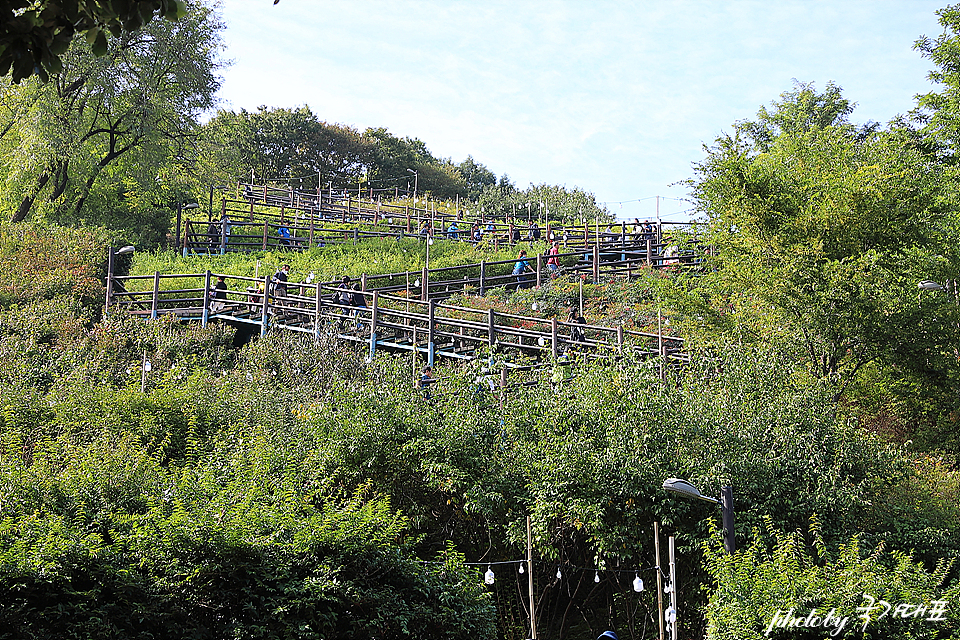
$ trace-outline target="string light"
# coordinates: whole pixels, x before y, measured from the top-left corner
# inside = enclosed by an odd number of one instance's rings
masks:
[[[597,583],[601,582],[600,581],[599,571],[598,571],[596,572],[595,573],[594,582]]]
[[[642,592],[644,589],[644,584],[642,579],[640,578],[638,573],[637,573],[633,582],[633,587],[636,592]]]
[[[487,570],[484,575],[484,580],[487,585],[492,585],[495,581],[495,575],[490,565],[489,564]]]
[[[562,573],[560,568],[558,567],[556,574],[556,578],[558,579],[562,579]]]
[[[519,573],[521,574],[525,573],[525,570],[523,562],[522,561],[519,565]]]

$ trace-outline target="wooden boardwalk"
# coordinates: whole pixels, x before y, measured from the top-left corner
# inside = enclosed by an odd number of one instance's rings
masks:
[[[470,360],[492,352],[524,356],[537,360],[554,360],[562,353],[580,353],[601,357],[630,353],[642,357],[662,357],[664,362],[681,363],[686,361],[682,339],[642,332],[503,313],[446,304],[435,298],[423,300],[377,290],[351,291],[355,304],[338,303],[342,289],[335,285],[320,283],[290,283],[285,287],[271,287],[270,278],[253,278],[207,272],[200,274],[158,274],[143,276],[114,276],[108,279],[106,309],[122,309],[136,316],[155,319],[165,316],[206,324],[218,321],[238,325],[256,325],[261,336],[274,329],[317,335],[330,331],[342,340],[364,346],[372,359],[379,350],[411,352],[422,356],[430,366],[439,358]],[[231,284],[218,300],[211,288],[220,274]],[[195,283],[199,286],[164,288],[164,280]]]
[[[653,254],[661,255],[670,242],[656,224],[650,232],[641,232],[628,223],[570,225],[549,219],[524,221],[521,216],[496,219],[474,213],[473,220],[462,209],[453,215],[426,208],[355,199],[349,194],[334,195],[273,188],[260,185],[238,185],[238,194],[243,191],[247,197],[222,198],[218,220],[185,220],[182,233],[178,222],[177,235],[180,249],[185,254],[219,254],[236,251],[299,250],[345,243],[354,244],[369,238],[395,238],[420,235],[474,243],[481,242],[494,247],[512,244],[519,235],[521,241],[561,241],[565,249],[586,249],[592,246],[650,245]],[[476,224],[481,231],[479,240],[473,237],[472,229]],[[456,223],[456,231],[449,233],[450,223]],[[686,228],[687,224],[672,224],[673,228]],[[536,227],[536,233],[530,226],[531,221]],[[224,218],[230,221],[225,225],[221,223]]]

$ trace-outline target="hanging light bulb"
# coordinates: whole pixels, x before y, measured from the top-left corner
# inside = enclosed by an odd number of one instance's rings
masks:
[[[415,287],[419,287],[421,283],[419,279],[417,279],[416,281],[415,279],[414,285]]]
[[[148,372],[152,371],[152,366],[149,360],[145,360],[143,364],[143,371]]]
[[[644,583],[637,573],[633,583],[633,587],[636,592],[642,592],[644,589]]]
[[[669,607],[664,613],[665,621],[671,625],[675,623],[676,619],[676,611],[673,607]]]
[[[531,306],[531,307],[533,311],[537,311],[538,310],[538,306],[536,302],[533,302]]]
[[[487,570],[484,575],[484,580],[487,585],[492,585],[495,581],[495,575],[489,564]]]
[[[538,345],[542,347],[545,346],[546,342],[544,338],[545,337],[540,336],[542,337],[538,337],[537,341]]]
[[[519,573],[521,574],[525,573],[524,563],[523,565],[522,561],[519,566]]]
[[[668,594],[672,592],[673,588],[671,584],[668,583],[664,588],[664,593]]]
[[[601,582],[600,581],[599,571],[598,571],[596,572],[595,573],[594,582],[597,583]]]
[[[562,579],[562,573],[559,567],[556,573],[556,578],[558,579]]]

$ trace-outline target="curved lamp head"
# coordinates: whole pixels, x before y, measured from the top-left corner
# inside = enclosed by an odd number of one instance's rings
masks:
[[[943,286],[931,280],[923,280],[918,283],[918,288],[921,290],[936,291],[940,291],[945,290]]]
[[[662,488],[666,491],[677,493],[685,497],[693,499],[697,499],[717,504],[720,500],[701,494],[697,488],[687,481],[679,478],[669,478],[664,481]]]
[[[131,253],[135,251],[135,247],[131,245],[128,245],[114,251],[115,255],[121,255]]]
[[[196,209],[200,207],[199,203],[194,202],[190,203],[186,203],[182,205],[183,210],[192,209]]]

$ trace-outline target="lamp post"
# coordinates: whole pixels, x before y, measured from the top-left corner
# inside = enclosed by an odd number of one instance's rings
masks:
[[[735,536],[734,511],[732,487],[727,485],[722,488],[720,500],[700,493],[698,489],[686,480],[677,478],[669,478],[664,481],[662,488],[666,491],[679,494],[684,497],[721,505],[724,546],[727,553],[732,555],[735,551]],[[668,612],[672,639],[677,640],[677,611],[675,565],[673,543],[673,537],[670,537],[670,586],[671,606]]]
[[[201,206],[196,202],[192,202],[190,203],[180,203],[177,209],[176,232],[176,246],[180,248],[181,242],[181,222],[183,209],[197,209]]]
[[[735,551],[736,546],[735,539],[735,520],[732,487],[726,484],[721,490],[721,500],[700,493],[698,489],[686,480],[677,478],[669,478],[664,481],[662,488],[666,491],[679,494],[684,497],[721,505],[724,546],[727,553],[732,555]]]
[[[409,168],[405,170],[410,173],[414,174],[415,178],[414,195],[414,205],[416,205],[417,194],[418,188],[418,171]]]

